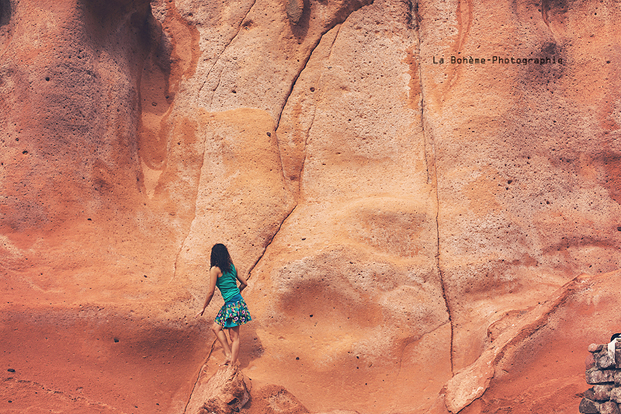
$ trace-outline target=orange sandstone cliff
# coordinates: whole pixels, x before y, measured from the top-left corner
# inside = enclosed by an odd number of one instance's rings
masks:
[[[605,342],[619,327],[621,268],[621,76],[621,9],[616,1],[338,0],[0,0],[0,332],[1,412],[186,413],[196,384],[213,374],[223,355],[208,327],[222,300],[216,297],[203,319],[193,318],[204,301],[210,247],[217,242],[227,243],[237,267],[250,278],[245,295],[254,320],[242,328],[241,372],[253,383],[244,412],[467,413],[523,412],[575,413],[584,391],[584,361],[588,344]]]

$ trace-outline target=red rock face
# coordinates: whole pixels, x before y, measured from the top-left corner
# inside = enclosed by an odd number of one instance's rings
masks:
[[[208,327],[222,301],[218,296],[207,310],[208,321],[192,318],[204,300],[210,247],[217,242],[227,243],[237,267],[251,280],[244,294],[254,320],[241,329],[241,369],[254,384],[248,413],[294,405],[301,412],[356,411],[360,413],[426,412],[575,412],[585,389],[584,362],[588,343],[602,343],[616,330],[620,232],[619,63],[618,7],[609,2],[373,1],[205,1],[0,0],[0,262],[2,298],[3,413],[50,408],[67,412],[184,412],[205,360],[211,373],[222,356]]]

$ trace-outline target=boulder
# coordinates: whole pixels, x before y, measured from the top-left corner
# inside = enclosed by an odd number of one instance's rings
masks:
[[[231,414],[240,410],[249,401],[250,397],[251,384],[249,379],[236,366],[225,366],[218,369],[210,378],[200,375],[192,393],[190,400],[185,411],[188,414]]]
[[[583,414],[598,414],[599,412],[599,405],[593,401],[590,400],[586,398],[583,398],[580,403],[579,408],[579,412]]]
[[[593,391],[593,399],[600,402],[604,401],[608,401],[610,398],[610,394],[613,387],[612,385],[594,385],[596,386],[592,387]]]
[[[586,371],[586,380],[588,384],[598,384],[609,383],[614,382],[615,376],[615,371],[611,370],[602,370],[594,367]]]
[[[602,403],[599,408],[599,410],[600,414],[618,414],[621,412],[617,403],[616,402],[608,401],[609,402]]]

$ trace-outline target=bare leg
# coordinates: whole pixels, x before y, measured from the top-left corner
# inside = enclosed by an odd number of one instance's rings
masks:
[[[231,340],[231,364],[236,365],[238,361],[239,352],[240,346],[240,326],[236,326],[229,329],[229,333]]]
[[[225,334],[222,329],[220,325],[214,322],[212,329],[221,345],[224,351],[226,359],[224,365],[226,365],[231,361],[232,357],[231,349]]]

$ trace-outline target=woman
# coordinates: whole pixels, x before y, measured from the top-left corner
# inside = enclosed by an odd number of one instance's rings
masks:
[[[220,291],[225,302],[216,317],[212,328],[225,353],[226,359],[224,365],[237,365],[240,343],[239,333],[241,325],[251,320],[247,306],[240,293],[247,285],[246,278],[238,275],[227,249],[223,244],[216,244],[212,247],[209,277],[209,291],[203,308],[195,317],[201,317],[210,302],[217,286]],[[230,346],[223,329],[229,329]],[[237,287],[236,279],[241,283]]]

